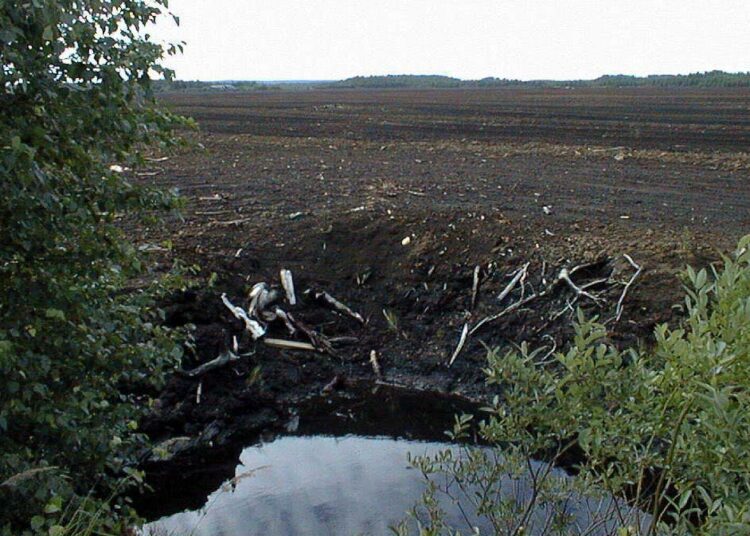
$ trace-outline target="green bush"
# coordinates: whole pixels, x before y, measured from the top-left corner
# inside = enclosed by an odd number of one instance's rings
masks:
[[[417,460],[417,464],[433,481],[424,505],[430,514],[420,529],[425,534],[449,533],[434,496],[442,491],[434,485],[434,475],[447,476],[452,482],[482,484],[478,495],[474,489],[464,497],[503,534],[522,534],[531,531],[529,513],[533,508],[558,504],[566,483],[549,470],[536,484],[539,492],[524,502],[496,493],[502,476],[529,474],[528,460],[537,457],[556,463],[577,460],[574,488],[579,496],[608,496],[618,499],[617,505],[632,507],[648,514],[653,522],[641,525],[622,517],[618,534],[750,534],[750,322],[750,237],[745,237],[732,258],[724,258],[720,270],[686,270],[685,320],[679,328],[657,327],[653,349],[621,351],[609,341],[604,326],[579,314],[575,337],[569,350],[544,360],[540,351],[531,352],[526,346],[503,355],[490,351],[487,380],[499,390],[487,420],[479,426],[482,438],[501,447],[502,456],[486,457],[468,449],[463,457],[451,456]],[[458,422],[456,434],[467,433],[468,419]],[[554,533],[560,527],[552,522],[546,533]]]
[[[122,215],[174,206],[174,195],[131,185],[113,165],[135,167],[143,160],[137,148],[172,144],[170,130],[182,121],[156,108],[150,93],[150,74],[170,74],[157,65],[166,50],[150,41],[144,27],[155,20],[166,5],[166,0],[64,0],[0,1],[0,146],[0,453],[0,533],[17,534],[26,531],[61,533],[57,520],[106,509],[98,499],[108,497],[138,476],[131,468],[144,439],[137,431],[138,410],[148,404],[147,392],[162,381],[165,371],[182,353],[173,333],[160,326],[162,317],[149,291],[123,293],[124,284],[144,269],[142,263],[115,223]],[[115,502],[101,523],[91,516],[87,522],[113,532],[127,508]]]

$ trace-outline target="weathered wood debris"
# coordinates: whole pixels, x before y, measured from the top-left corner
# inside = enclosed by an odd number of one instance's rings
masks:
[[[339,337],[329,338],[300,319],[286,308],[298,305],[292,271],[282,268],[279,272],[279,285],[273,286],[263,280],[253,285],[248,295],[246,308],[235,304],[225,294],[221,294],[221,300],[228,311],[244,324],[244,329],[252,339],[269,347],[283,350],[312,351],[337,356],[336,345],[357,343],[358,339],[354,337]],[[333,311],[338,315],[354,320],[361,325],[367,325],[363,316],[327,292],[308,289],[303,294],[311,297],[313,303],[318,303]],[[227,350],[214,359],[188,371],[180,371],[184,377],[197,378],[212,370],[237,361],[241,358],[237,349],[237,342],[235,337],[233,350]],[[274,322],[284,325],[290,337],[297,337],[305,340],[287,339],[267,336]],[[196,401],[200,401],[200,390],[196,396]],[[375,374],[379,375],[379,367]]]

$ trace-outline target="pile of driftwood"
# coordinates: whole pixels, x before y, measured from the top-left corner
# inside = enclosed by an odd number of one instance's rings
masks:
[[[290,350],[315,351],[337,357],[336,346],[357,342],[357,338],[349,337],[328,338],[295,316],[286,306],[295,306],[298,302],[292,272],[286,269],[281,269],[279,275],[279,285],[272,286],[265,282],[259,282],[254,285],[249,293],[246,308],[233,304],[226,295],[222,294],[221,299],[224,305],[236,319],[242,321],[246,332],[253,340],[274,348]],[[365,318],[327,292],[309,289],[304,292],[305,296],[341,315],[349,318],[362,325],[366,324]],[[240,359],[237,340],[234,336],[232,349],[222,353],[219,357],[183,374],[189,377],[201,376],[209,371]],[[267,336],[273,323],[282,324],[290,337],[281,339]]]
[[[615,270],[611,270],[608,276],[584,282],[576,282],[576,275],[606,263],[601,260],[572,267],[563,267],[552,277],[548,281],[546,263],[542,263],[541,274],[536,288],[529,282],[529,268],[532,263],[528,262],[506,275],[510,280],[497,296],[496,303],[505,306],[495,313],[472,322],[466,322],[461,331],[458,343],[449,361],[448,366],[452,365],[463,349],[470,337],[492,323],[522,309],[527,306],[534,305],[541,299],[566,290],[571,296],[565,299],[565,305],[561,310],[553,313],[550,320],[554,320],[574,310],[574,306],[581,300],[589,300],[599,307],[603,306],[603,293],[614,286],[622,285],[622,289],[612,317],[604,323],[618,322],[621,318],[625,299],[632,286],[642,271],[642,267],[635,262],[628,254],[622,256],[634,270],[628,281],[616,281]],[[471,296],[471,308],[473,309],[477,303],[481,278],[481,267],[474,268]],[[507,305],[507,301],[515,293],[516,299]],[[604,289],[597,294],[595,289]]]

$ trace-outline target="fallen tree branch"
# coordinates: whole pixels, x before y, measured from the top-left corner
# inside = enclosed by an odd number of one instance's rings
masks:
[[[265,328],[258,322],[250,318],[246,312],[240,307],[234,305],[227,299],[226,294],[222,294],[221,299],[224,304],[236,318],[243,321],[246,329],[251,335],[254,340],[256,340],[262,337],[266,334]]]
[[[330,342],[325,337],[318,333],[301,321],[296,319],[291,313],[286,313],[286,315],[291,324],[304,334],[310,341],[314,349],[322,353],[327,353],[335,357],[338,356]]]
[[[581,296],[588,298],[598,304],[600,303],[600,299],[579,287],[574,283],[570,277],[571,272],[564,268],[560,270],[556,280],[560,281],[565,282],[568,287],[572,289],[575,293],[577,298]]]
[[[278,300],[279,296],[278,291],[270,288],[264,281],[253,286],[250,293],[251,300],[248,309],[248,315],[268,321],[273,321],[275,317],[274,313],[266,311],[269,306]]]
[[[316,351],[317,349],[312,344],[304,342],[283,340],[281,339],[269,338],[265,338],[263,341],[264,344],[270,347],[282,349],[293,350]]]
[[[222,367],[229,363],[239,360],[241,358],[233,352],[227,351],[216,358],[193,369],[188,371],[178,371],[178,373],[186,377],[193,378],[203,375],[212,370]],[[196,397],[199,402],[200,398],[199,393]]]
[[[47,467],[41,467],[29,469],[11,476],[1,483],[0,482],[0,487],[14,488],[20,483],[37,475],[48,472],[58,470],[60,466],[49,466]]]
[[[577,266],[569,270],[565,268],[561,269],[555,279],[543,290],[521,298],[517,301],[496,314],[486,317],[481,320],[469,331],[469,336],[475,333],[485,325],[507,315],[517,310],[531,302],[548,294],[563,282],[575,290],[577,296],[582,295],[589,297],[593,300],[598,303],[599,299],[575,285],[570,278],[570,274],[574,273],[584,268],[599,264],[599,260],[595,263],[591,263]],[[505,298],[513,289],[513,288],[526,274],[529,264],[527,262],[516,274],[510,284],[506,287],[498,298]]]
[[[365,324],[365,319],[360,314],[355,312],[347,306],[326,292],[316,292],[314,297],[318,300],[321,300],[337,311],[350,317],[362,324]]]

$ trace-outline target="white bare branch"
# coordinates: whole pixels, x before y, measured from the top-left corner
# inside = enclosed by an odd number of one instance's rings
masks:
[[[224,304],[236,318],[244,322],[246,330],[250,333],[254,340],[256,340],[264,336],[266,332],[265,328],[258,322],[250,318],[246,312],[240,307],[234,305],[227,299],[226,294],[222,294],[221,299]]]
[[[296,305],[296,298],[293,279],[291,271],[287,269],[280,269],[280,277],[281,283],[286,295],[287,300],[290,305]]]
[[[631,265],[636,270],[630,279],[626,284],[616,306],[616,313],[614,318],[614,322],[618,322],[622,316],[623,310],[623,304],[628,292],[639,275],[642,271],[642,266],[638,265],[628,254],[623,254],[623,256]]]
[[[465,344],[469,334],[469,324],[465,323],[461,333],[461,335],[457,346],[453,353],[448,365],[450,368],[462,350]]]

